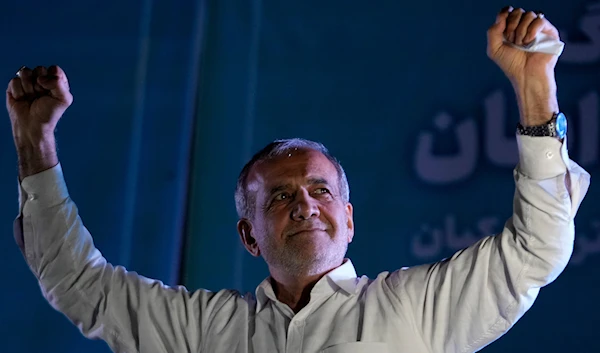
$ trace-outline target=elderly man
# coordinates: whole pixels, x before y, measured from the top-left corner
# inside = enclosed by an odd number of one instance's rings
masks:
[[[255,297],[229,290],[189,292],[183,287],[172,288],[107,263],[95,247],[66,188],[55,147],[54,128],[72,100],[65,74],[59,67],[21,69],[7,89],[7,104],[18,154],[21,183],[21,212],[15,222],[15,236],[48,301],[77,325],[86,337],[104,339],[115,352],[412,352],[475,352],[500,337],[529,309],[541,288],[554,280],[568,263],[574,240],[574,217],[589,184],[589,175],[568,158],[565,144],[565,119],[558,109],[554,71],[557,55],[518,49],[542,35],[558,40],[558,32],[542,15],[509,8],[502,10],[488,32],[488,54],[514,84],[522,118],[518,131],[520,161],[515,171],[514,213],[500,234],[485,238],[442,262],[382,273],[375,278],[357,277],[351,261],[344,256],[354,236],[353,208],[349,201],[349,187],[342,167],[321,144],[299,139],[275,141],[256,154],[240,173],[235,198],[240,219],[237,228],[244,246],[254,256],[263,256],[271,276],[258,286]]]

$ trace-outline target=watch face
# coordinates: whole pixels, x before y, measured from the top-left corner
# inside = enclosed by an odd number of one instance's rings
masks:
[[[558,137],[560,138],[564,138],[566,134],[567,128],[567,123],[565,115],[563,113],[559,113],[556,118],[556,132]]]

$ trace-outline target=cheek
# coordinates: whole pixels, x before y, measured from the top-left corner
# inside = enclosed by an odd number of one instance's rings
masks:
[[[339,227],[343,228],[344,230],[348,229],[348,223],[350,215],[347,212],[347,210],[345,206],[341,206],[339,210],[338,217]]]
[[[321,215],[324,216],[330,225],[335,228],[336,231],[345,231],[347,228],[347,222],[348,218],[346,213],[342,210],[337,207],[333,208],[334,209],[329,209],[325,212],[321,212]]]
[[[269,220],[272,224],[278,224],[286,222],[290,217],[291,212],[290,207],[289,205],[279,205],[278,207],[274,208],[268,213],[265,214],[265,219]]]
[[[259,222],[260,231],[266,235],[278,234],[284,229],[287,224],[287,219],[284,215],[279,213],[274,212],[265,215]]]

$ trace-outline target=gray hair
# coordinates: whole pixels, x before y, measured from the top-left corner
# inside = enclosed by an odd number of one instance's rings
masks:
[[[344,202],[349,202],[349,184],[344,170],[340,163],[329,151],[325,146],[321,143],[299,138],[287,139],[276,140],[270,143],[254,155],[250,161],[244,166],[238,178],[235,194],[236,211],[240,218],[252,218],[254,215],[254,209],[256,201],[256,196],[252,193],[248,192],[247,185],[247,179],[252,167],[258,163],[281,155],[287,153],[292,149],[313,150],[321,153],[328,158],[337,170],[338,178],[339,193],[342,197]]]

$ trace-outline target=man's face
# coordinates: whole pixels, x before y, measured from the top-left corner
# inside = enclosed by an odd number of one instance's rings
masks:
[[[339,189],[337,169],[322,153],[312,150],[291,150],[290,152],[255,165],[250,172],[248,178],[248,191],[256,196],[254,217],[250,220],[241,220],[238,226],[242,240],[249,251],[256,256],[262,255],[268,265],[270,270],[298,275],[314,275],[321,274],[341,264],[353,235],[352,205],[344,201]]]

